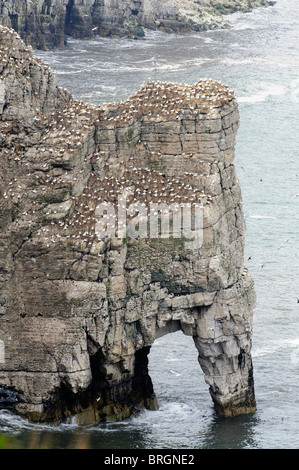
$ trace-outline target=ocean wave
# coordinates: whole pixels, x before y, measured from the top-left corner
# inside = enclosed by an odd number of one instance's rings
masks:
[[[289,339],[285,339],[279,340],[279,343],[284,346],[288,347],[290,347],[288,346],[296,348],[295,347],[299,346],[299,338],[287,338]]]
[[[79,70],[61,71],[58,70],[56,71],[55,72],[56,75],[64,75],[62,76],[69,75],[79,74],[85,71],[83,70],[85,69],[79,69]]]
[[[272,216],[256,215],[253,215],[249,216],[250,218],[259,219],[275,219],[278,217]]]
[[[180,63],[176,62],[176,63],[167,62],[163,60],[156,59],[156,68],[151,59],[148,59],[142,60],[129,64],[95,64],[92,66],[93,72],[118,73],[134,73],[138,72],[147,73],[151,73],[156,71],[163,72],[178,72],[195,67],[199,67],[208,62],[210,62],[210,59],[199,59],[199,58],[187,60]]]
[[[44,428],[43,425],[37,425],[28,421],[28,420],[19,416],[11,411],[3,408],[0,412],[0,426],[1,432],[11,432],[17,434],[25,430],[31,430]],[[47,425],[44,427],[47,428]]]
[[[265,100],[271,96],[281,96],[285,95],[286,91],[286,89],[283,85],[273,84],[266,84],[263,88],[259,90],[255,93],[251,95],[247,96],[239,96],[238,98],[238,102],[241,103],[253,103],[264,102]]]
[[[233,26],[233,30],[237,31],[242,30],[254,30],[263,28],[263,25],[258,26],[249,22],[239,22],[238,24],[234,24]]]
[[[298,347],[299,345],[299,338],[287,338],[285,339],[276,339],[275,342],[270,342],[266,345],[259,347],[253,347],[252,352],[252,356],[253,358],[258,357],[269,355],[271,355],[279,350],[284,349],[293,349]]]
[[[277,346],[272,347],[268,346],[269,347],[262,347],[255,349],[253,349],[251,354],[253,359],[254,358],[259,357],[271,354],[276,351],[279,347]]]

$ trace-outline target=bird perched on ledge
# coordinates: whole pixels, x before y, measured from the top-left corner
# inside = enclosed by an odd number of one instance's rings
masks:
[[[217,108],[229,103],[235,98],[232,90],[221,82],[209,79],[204,79],[193,85],[180,84],[156,81],[149,81],[135,94],[115,108],[114,104],[105,106],[106,121],[113,121],[117,125],[130,122],[134,118],[146,117],[158,121],[169,120],[169,116],[176,118],[181,116],[183,112],[187,112],[194,116],[200,116],[209,114],[213,108]]]

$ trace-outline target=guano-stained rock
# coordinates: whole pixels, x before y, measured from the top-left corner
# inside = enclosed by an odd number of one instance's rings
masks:
[[[16,413],[35,421],[60,422],[75,414],[79,423],[127,418],[137,407],[156,409],[157,403],[147,367],[150,348],[157,337],[179,329],[193,337],[202,369],[217,411],[222,417],[255,411],[253,375],[251,356],[252,314],[255,303],[253,282],[243,262],[245,228],[240,190],[233,162],[235,138],[239,123],[238,107],[233,92],[224,84],[211,80],[201,80],[193,86],[149,81],[127,101],[102,107],[88,105],[72,98],[69,92],[58,87],[52,71],[33,55],[14,30],[0,27],[0,90],[1,106],[0,135],[1,144],[0,169],[0,391],[2,402],[8,397]],[[191,232],[164,232],[167,213],[175,229],[175,207],[200,208],[202,224]],[[122,225],[125,213],[128,225]],[[197,243],[190,245],[191,235]]]

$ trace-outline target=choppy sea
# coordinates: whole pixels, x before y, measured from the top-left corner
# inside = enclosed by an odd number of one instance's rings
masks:
[[[96,105],[126,99],[148,80],[173,81],[192,84],[203,78],[211,78],[223,81],[235,91],[239,102],[241,124],[237,138],[235,163],[243,197],[243,204],[247,227],[245,262],[254,279],[257,298],[257,305],[254,312],[253,359],[257,411],[251,415],[222,419],[215,414],[207,385],[197,361],[197,353],[192,339],[178,332],[160,338],[154,343],[149,356],[149,368],[159,404],[159,411],[146,411],[122,422],[89,426],[63,424],[55,428],[45,425],[32,424],[6,410],[0,410],[0,445],[4,435],[14,447],[25,448],[154,449],[295,449],[299,446],[299,201],[299,0],[278,0],[274,7],[257,9],[247,14],[237,13],[229,17],[231,29],[185,34],[169,34],[147,31],[145,40],[97,38],[85,41],[69,39],[67,48],[48,52],[37,51],[38,55],[56,71],[59,84],[71,91],[74,97]]]

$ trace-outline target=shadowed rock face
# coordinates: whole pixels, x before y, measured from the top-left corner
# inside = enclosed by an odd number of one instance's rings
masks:
[[[233,92],[221,83],[203,79],[192,86],[149,81],[127,101],[99,107],[73,100],[68,92],[58,87],[52,71],[32,54],[13,30],[0,28],[0,138],[1,142],[0,173],[0,384],[2,403],[8,397],[16,412],[32,420],[59,422],[74,414],[81,423],[128,417],[136,407],[156,408],[157,404],[147,366],[147,356],[156,337],[179,329],[193,337],[199,360],[217,412],[224,417],[255,411],[255,404],[251,355],[252,319],[255,297],[252,279],[243,264],[244,236],[245,232],[240,189],[233,164],[235,139],[239,123],[238,107]],[[189,208],[193,229],[182,232],[175,211],[178,206],[185,217],[185,207]],[[170,229],[165,231],[169,214]]]
[[[0,24],[14,28],[26,42],[36,48],[47,49],[64,46],[67,35],[77,38],[89,38],[97,35],[118,37],[127,36],[137,39],[144,36],[144,28],[157,29],[168,32],[174,32],[196,30],[204,30],[217,27],[225,24],[224,18],[226,14],[238,11],[249,11],[258,6],[267,6],[274,3],[266,0],[224,0],[217,2],[209,0],[150,0],[8,0],[0,3]]]

